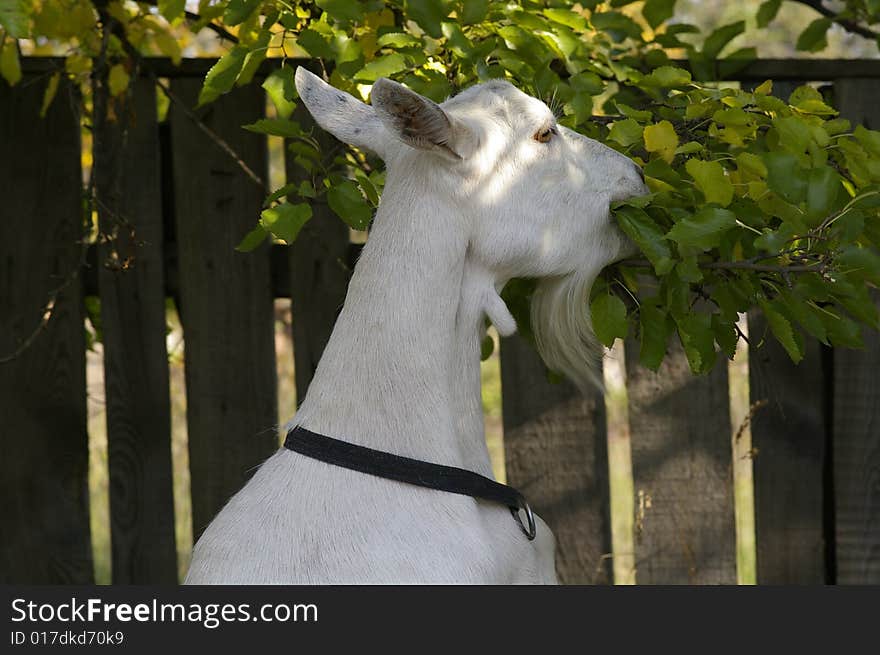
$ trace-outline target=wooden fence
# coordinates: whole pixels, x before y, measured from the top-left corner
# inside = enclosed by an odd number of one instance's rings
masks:
[[[107,243],[90,252],[78,243],[83,205],[80,126],[64,85],[43,119],[38,118],[47,76],[59,60],[26,59],[24,80],[12,90],[0,83],[0,356],[22,351],[0,368],[0,583],[86,583],[93,580],[88,511],[84,319],[84,296],[99,295],[103,323],[114,583],[169,583],[177,581],[172,493],[168,367],[165,340],[165,298],[176,299],[183,323],[193,526],[196,534],[276,446],[276,379],[273,340],[273,297],[292,297],[297,393],[304,393],[346,291],[349,232],[321,205],[292,248],[263,246],[249,255],[233,251],[259,213],[263,192],[173,103],[164,122],[157,121],[155,87],[147,78],[136,82],[133,116],[123,157],[112,159],[121,136],[112,125],[103,131],[106,175],[98,179],[132,228],[137,244],[123,233],[116,244],[121,253],[136,250],[137,264],[125,273],[94,264],[110,255]],[[814,344],[798,367],[773,343],[750,354],[750,395],[770,402],[753,423],[758,583],[879,583],[880,567],[880,334],[868,333],[866,351],[831,351]],[[639,583],[732,583],[737,581],[727,371],[723,365],[708,377],[692,378],[680,348],[673,347],[657,375],[626,360],[634,485],[652,501],[639,527],[635,558]],[[557,534],[560,578],[568,584],[611,581],[606,406],[599,392],[582,399],[569,384],[549,385],[538,357],[516,337],[504,341],[500,352],[507,479],[522,490]],[[805,81],[831,82],[838,107],[849,118],[880,129],[880,61],[762,61],[737,75],[745,84],[773,77],[778,89]],[[264,114],[263,89],[255,85],[238,89],[196,113],[265,179],[267,154],[265,138],[239,128]],[[210,62],[191,59],[178,68],[158,59],[150,64],[191,107]],[[51,319],[30,347],[22,348],[50,297],[55,298]]]

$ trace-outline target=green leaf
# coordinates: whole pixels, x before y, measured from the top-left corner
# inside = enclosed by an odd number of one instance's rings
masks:
[[[614,214],[622,230],[633,241],[652,264],[657,275],[664,275],[672,270],[674,263],[669,245],[664,239],[663,231],[643,209],[625,205],[616,209]]]
[[[378,58],[370,62],[354,75],[354,79],[360,82],[373,82],[382,77],[389,77],[398,72],[407,68],[406,60],[402,54],[398,53],[393,53]]]
[[[158,8],[161,15],[166,18],[169,22],[173,22],[184,14],[186,0],[159,0],[158,4]]]
[[[824,308],[824,311],[819,314],[820,318],[823,322],[827,332],[829,340],[833,346],[839,347],[858,348],[864,348],[864,342],[861,333],[861,329],[859,325],[847,317],[839,313],[832,312],[829,308]]]
[[[857,125],[853,132],[853,134],[858,141],[865,149],[869,153],[876,158],[880,158],[880,132],[868,129],[861,125]]]
[[[377,45],[380,47],[402,48],[409,47],[422,47],[422,41],[411,34],[399,32],[388,32],[380,36],[377,41]]]
[[[236,251],[243,252],[249,252],[255,249],[265,240],[269,233],[260,225],[258,225],[245,236],[235,248]]]
[[[676,149],[679,143],[679,139],[672,124],[666,120],[662,120],[658,124],[646,126],[643,134],[646,150],[650,152],[656,152],[665,162],[671,162],[674,158]]]
[[[626,338],[628,331],[628,322],[626,316],[626,307],[622,300],[615,295],[608,293],[600,293],[590,304],[593,328],[596,336],[603,345],[609,347],[613,345],[615,338]]]
[[[0,75],[12,86],[18,83],[22,77],[18,51],[17,42],[13,40],[7,40],[2,46],[2,50],[0,50]]]
[[[811,305],[803,298],[793,291],[783,288],[780,292],[779,299],[786,311],[787,315],[796,321],[810,334],[827,345],[827,330],[820,316],[821,311],[815,304]]]
[[[306,203],[295,204],[283,203],[262,211],[260,223],[262,227],[289,244],[294,241],[302,227],[312,216],[312,207]]]
[[[764,28],[775,19],[782,3],[782,0],[767,0],[761,4],[756,15],[758,28]]]
[[[6,31],[7,35],[15,39],[29,37],[29,30],[30,16],[33,4],[30,0],[0,0],[0,26]]]
[[[460,20],[463,25],[470,25],[482,22],[486,17],[489,5],[489,0],[466,0],[462,5]]]
[[[802,31],[797,40],[796,46],[797,50],[813,52],[817,52],[827,47],[827,32],[832,24],[832,19],[823,17],[814,20]]]
[[[213,66],[208,72],[200,92],[198,104],[200,106],[213,102],[221,95],[231,90],[243,66],[249,50],[246,46],[236,45]]]
[[[779,311],[775,307],[772,301],[760,301],[760,305],[772,333],[776,339],[784,348],[793,362],[798,364],[803,358],[803,339],[799,332],[795,331],[792,327],[788,319]]]
[[[296,193],[300,189],[300,184],[296,182],[292,182],[284,185],[277,189],[267,196],[263,203],[263,207],[267,207],[280,198]]]
[[[249,51],[244,60],[241,71],[235,82],[236,86],[242,86],[250,83],[255,75],[261,63],[266,59],[268,52],[268,45],[273,34],[267,29],[259,32],[255,41],[248,46]]]
[[[779,117],[773,119],[773,125],[778,134],[781,146],[793,154],[798,155],[806,151],[809,147],[812,140],[812,133],[807,123],[799,117],[795,116]]]
[[[285,65],[269,74],[261,86],[270,98],[279,117],[285,119],[290,117],[296,106],[294,99],[298,97],[295,85],[293,67]]]
[[[807,182],[806,177],[803,173],[796,157],[786,152],[771,152],[762,154],[762,158],[767,169],[767,182],[770,189],[779,194],[790,203],[798,204],[805,198]]]
[[[685,352],[691,371],[696,374],[708,372],[714,364],[716,357],[715,346],[715,338],[711,323],[711,315],[702,313],[691,313],[683,316],[676,316],[675,320],[680,340]]]
[[[686,163],[686,170],[694,180],[698,189],[702,192],[707,202],[716,203],[723,207],[728,206],[733,199],[734,191],[733,185],[719,162],[715,161],[707,161],[696,159],[689,159]]]
[[[236,26],[248,19],[251,15],[259,6],[262,0],[230,0],[224,14],[223,21],[226,26]]]
[[[837,258],[844,272],[855,277],[869,281],[876,285],[880,285],[880,254],[876,251],[872,249],[853,245],[846,248]]]
[[[807,218],[811,220],[811,225],[817,225],[824,219],[832,214],[841,204],[840,199],[845,190],[842,184],[840,175],[830,166],[825,165],[810,170],[807,182],[806,202]]]
[[[364,15],[364,10],[362,3],[350,0],[316,0],[316,4],[330,17],[334,19],[345,23],[362,22]]]
[[[616,142],[625,147],[629,147],[642,141],[643,128],[636,120],[629,118],[619,121],[617,121],[611,125],[608,136],[609,139]]]
[[[297,44],[306,50],[312,57],[326,59],[333,59],[335,55],[334,51],[323,35],[316,31],[308,28],[301,31],[297,38]]]
[[[738,22],[723,26],[715,30],[706,38],[701,52],[703,56],[709,59],[716,59],[720,53],[730,41],[744,32],[746,25],[745,21],[738,21]]]
[[[719,246],[723,233],[736,226],[736,217],[731,211],[716,207],[706,206],[691,216],[678,221],[665,237],[683,246],[692,246],[706,250]]]
[[[676,88],[689,85],[692,80],[691,73],[682,68],[671,66],[661,66],[654,70],[642,80],[642,84],[648,86],[653,86],[665,88]]]
[[[355,230],[365,230],[373,217],[373,209],[360,192],[358,185],[353,180],[344,179],[328,188],[327,198],[330,208],[345,222]]]
[[[653,29],[673,16],[676,0],[647,0],[642,8],[642,15]]]
[[[733,322],[724,321],[719,314],[711,314],[711,320],[712,330],[716,342],[727,357],[732,360],[735,356],[737,344],[739,337]]]
[[[447,17],[448,13],[442,0],[406,0],[405,7],[406,15],[417,23],[426,33],[435,38],[442,38],[441,22]]]
[[[657,371],[665,356],[669,339],[676,326],[665,309],[654,304],[645,298],[639,308],[640,332],[641,342],[639,360],[642,365],[653,371]]]
[[[302,129],[299,123],[285,119],[261,119],[253,123],[241,127],[247,130],[253,132],[275,136],[279,136],[287,138],[294,138],[302,136]]]

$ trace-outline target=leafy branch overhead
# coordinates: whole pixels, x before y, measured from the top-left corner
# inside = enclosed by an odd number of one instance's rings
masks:
[[[880,327],[871,292],[880,282],[880,134],[840,118],[830,89],[806,85],[777,98],[770,80],[751,89],[717,82],[754,59],[755,48],[736,48],[735,41],[748,29],[745,21],[735,22],[701,35],[696,26],[672,21],[676,0],[554,2],[467,0],[318,0],[314,2],[271,0],[202,0],[196,8],[182,0],[161,0],[157,3],[0,0],[0,74],[12,85],[20,79],[18,40],[44,38],[71,46],[64,73],[88,85],[93,61],[103,44],[108,48],[109,92],[121,100],[144,55],[163,54],[179,62],[186,34],[210,28],[228,48],[205,78],[198,102],[207,105],[240,84],[260,83],[275,107],[275,115],[243,126],[247,130],[284,138],[299,179],[272,192],[238,249],[252,250],[269,238],[291,243],[312,216],[312,204],[322,202],[357,231],[368,227],[385,181],[378,162],[353,147],[324,148],[297,120],[292,58],[307,58],[335,86],[367,101],[373,81],[388,76],[439,102],[473,83],[502,76],[556,106],[563,124],[622,151],[642,165],[651,194],[613,207],[615,219],[643,254],[604,273],[585,302],[599,339],[607,345],[629,335],[640,339],[642,363],[654,369],[662,362],[670,337],[678,336],[694,372],[707,372],[722,355],[732,356],[741,335],[735,323],[742,311],[761,311],[770,331],[796,362],[803,357],[805,337],[836,346],[859,347],[862,329]],[[875,40],[880,2],[846,1],[834,12],[818,2],[788,0],[814,9],[816,18],[799,34],[798,49],[823,50],[832,25]],[[530,284],[516,280],[505,291],[507,301],[527,333]],[[771,24],[787,2],[768,0],[760,5],[755,18],[759,30]],[[46,106],[59,86],[57,74],[46,81]],[[101,15],[115,24],[111,39],[103,42]],[[278,59],[267,75],[259,71],[266,58]]]

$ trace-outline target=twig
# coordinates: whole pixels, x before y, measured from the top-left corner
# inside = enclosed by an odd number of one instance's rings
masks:
[[[219,147],[232,158],[245,174],[259,186],[262,190],[266,191],[266,186],[262,178],[251,169],[241,158],[229,144],[212,130],[166,85],[157,77],[153,71],[146,68],[156,85],[160,88],[170,101],[176,104],[193,123],[201,130]]]
[[[735,435],[734,441],[738,443],[746,429],[747,429],[757,411],[769,404],[768,399],[761,399],[751,404],[748,413],[745,418],[744,418]]]
[[[246,175],[265,192],[266,186],[262,178],[253,171],[242,159],[229,144],[212,130],[166,85],[162,82],[143,58],[141,54],[129,41],[123,26],[113,17],[108,15],[107,23],[111,30],[112,34],[118,38],[128,56],[146,71],[157,86],[161,89],[168,99],[181,109],[188,118],[219,147],[234,160]]]
[[[88,248],[88,243],[85,237],[82,241],[81,254],[76,264],[72,269],[62,284],[51,291],[48,300],[44,306],[42,316],[37,326],[23,342],[13,351],[7,355],[0,357],[0,364],[6,364],[19,357],[24,351],[28,349],[47,326],[53,314],[59,295],[65,291],[78,277],[81,270],[85,265]]]

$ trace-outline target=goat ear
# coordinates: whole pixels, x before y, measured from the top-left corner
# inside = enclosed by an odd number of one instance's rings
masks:
[[[400,84],[385,78],[381,78],[374,83],[371,93],[371,101],[377,116],[393,134],[408,145],[415,148],[434,151],[450,159],[459,160],[468,155],[466,143],[470,131],[464,126],[453,121],[439,105]]]
[[[301,66],[296,69],[295,84],[299,95],[306,107],[320,126],[340,140],[351,145],[373,151],[380,157],[385,158],[388,135],[373,108],[350,95],[331,86]]]

